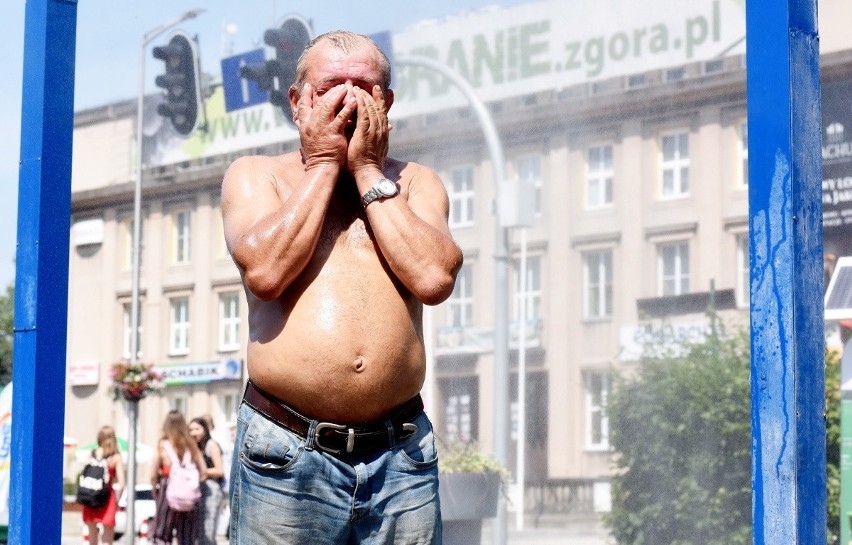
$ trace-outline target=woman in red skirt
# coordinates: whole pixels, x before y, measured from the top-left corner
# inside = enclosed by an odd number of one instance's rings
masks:
[[[98,447],[93,451],[93,456],[99,459],[106,459],[108,464],[110,479],[110,493],[109,498],[105,505],[96,508],[83,506],[82,511],[83,521],[88,527],[89,542],[93,545],[99,545],[98,523],[103,527],[103,533],[100,537],[100,542],[109,545],[113,543],[114,539],[115,516],[118,508],[118,500],[125,486],[125,476],[124,467],[119,453],[114,429],[110,426],[104,426],[98,431],[97,440]]]

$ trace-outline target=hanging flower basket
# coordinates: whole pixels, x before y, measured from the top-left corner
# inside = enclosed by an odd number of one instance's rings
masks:
[[[156,370],[152,364],[138,363],[134,364],[124,361],[113,364],[111,373],[112,379],[112,393],[114,401],[120,398],[130,401],[138,401],[152,393],[157,393],[163,388],[164,375]]]

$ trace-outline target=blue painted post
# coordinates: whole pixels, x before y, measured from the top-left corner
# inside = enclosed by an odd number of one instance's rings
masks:
[[[10,543],[26,545],[61,543],[62,479],[67,317],[67,297],[73,117],[73,102],[77,0],[28,0],[26,5],[21,145],[16,267],[12,438],[10,488]]]
[[[821,124],[816,0],[748,0],[747,5],[747,63],[751,271],[753,489],[754,545],[826,544],[826,492],[825,473],[823,273],[821,214]]]

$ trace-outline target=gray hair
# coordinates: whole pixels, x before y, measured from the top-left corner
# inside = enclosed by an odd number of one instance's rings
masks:
[[[300,93],[305,82],[307,71],[307,57],[310,50],[321,41],[328,41],[336,48],[346,53],[365,47],[372,47],[377,53],[377,59],[381,73],[381,80],[380,84],[385,91],[390,87],[391,75],[391,68],[389,60],[385,54],[372,39],[367,36],[348,31],[338,30],[325,33],[316,37],[307,45],[297,61],[296,70],[296,80],[294,84],[295,90]]]

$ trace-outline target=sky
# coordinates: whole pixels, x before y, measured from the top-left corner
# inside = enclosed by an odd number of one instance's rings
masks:
[[[287,14],[297,14],[311,21],[315,34],[343,28],[365,34],[386,31],[396,32],[421,21],[456,15],[464,11],[488,6],[521,4],[524,0],[431,0],[424,2],[377,0],[340,1],[331,0],[149,0],[139,3],[113,0],[77,0],[75,111],[135,97],[138,87],[139,51],[143,34],[195,8],[205,9],[204,13],[175,27],[198,37],[203,71],[216,74],[222,56],[240,53],[261,47],[264,29],[275,27]],[[0,132],[0,293],[14,280],[14,264],[20,147],[25,5],[23,0],[12,0],[5,7],[0,23],[0,50],[7,52],[3,63],[7,68],[0,80],[0,119],[6,130]],[[150,47],[167,43],[167,32],[152,41],[146,54],[146,93],[155,92],[154,78],[163,66],[150,55]]]

